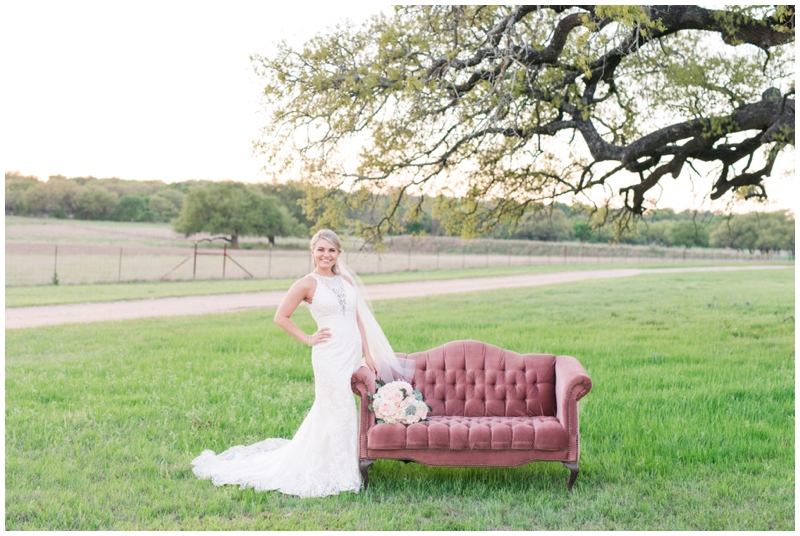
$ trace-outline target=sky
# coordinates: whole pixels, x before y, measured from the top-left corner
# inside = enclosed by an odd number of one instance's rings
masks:
[[[350,20],[357,25],[379,11],[392,12],[389,4],[378,2],[277,3],[247,0],[215,1],[66,1],[5,0],[0,7],[0,55],[4,80],[2,92],[2,162],[5,169],[45,179],[50,175],[110,177],[171,182],[191,179],[264,181],[263,160],[252,154],[251,146],[267,118],[261,113],[260,96],[261,85],[248,56],[255,54],[269,56],[283,38],[296,47],[331,26]],[[769,209],[792,208],[796,194],[793,150],[788,160],[767,183],[772,200]],[[708,188],[698,183],[695,195],[677,181],[668,181],[660,204],[678,209],[699,208]]]

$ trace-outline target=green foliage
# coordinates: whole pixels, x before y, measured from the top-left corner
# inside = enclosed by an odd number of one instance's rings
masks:
[[[272,183],[265,183],[261,185],[264,192],[277,198],[288,211],[305,229],[301,229],[297,234],[302,235],[306,234],[308,228],[312,227],[314,223],[306,214],[303,210],[303,203],[307,196],[307,194],[303,184],[297,181],[288,181],[283,183],[274,182]]]
[[[711,245],[715,247],[728,247],[750,251],[759,250],[763,252],[780,250],[791,251],[794,255],[795,247],[795,221],[788,211],[767,213],[753,213],[733,216],[729,219],[722,222],[711,234]]]
[[[18,206],[18,201],[21,195],[29,188],[33,187],[39,183],[38,178],[34,176],[27,176],[23,175],[18,172],[5,172],[5,208],[6,214],[14,213]]]
[[[566,241],[575,238],[586,241],[577,235],[578,231],[575,227],[578,223],[571,225],[566,215],[560,210],[553,208],[553,209],[527,213],[520,221],[513,232],[512,237],[531,240],[550,241]]]
[[[586,222],[578,221],[573,223],[573,229],[575,236],[578,240],[582,242],[586,242],[592,238],[594,234],[590,225]]]
[[[6,214],[48,216],[89,220],[104,220],[132,222],[168,222],[179,216],[187,192],[194,188],[201,187],[210,181],[188,181],[180,183],[166,184],[160,181],[140,181],[115,179],[99,179],[92,177],[76,177],[68,179],[60,175],[51,177],[47,182],[41,182],[35,177],[22,175],[16,172],[6,172]],[[305,198],[305,193],[297,183],[260,185],[271,201],[264,202],[271,206],[261,208],[272,215],[272,236],[305,236],[309,223],[297,202]],[[291,217],[276,220],[275,210]],[[280,207],[272,207],[276,198]]]
[[[695,224],[694,222],[686,221],[679,221],[674,223],[669,231],[669,245],[673,246],[694,247],[707,247],[709,244],[709,232],[704,226]]]
[[[91,177],[76,177],[68,179],[60,175],[53,176],[45,183],[32,176],[27,177],[15,172],[6,172],[6,214],[48,216],[93,220],[140,221],[169,221],[178,215],[184,198],[179,185],[168,185],[160,181],[138,181],[115,179],[98,179]]]
[[[277,198],[265,194],[257,187],[231,181],[224,181],[216,183],[208,183],[192,188],[186,196],[180,215],[172,224],[175,230],[188,236],[200,232],[228,235],[227,239],[233,248],[238,248],[238,238],[242,236],[266,236],[273,244],[275,236],[286,236],[296,232],[299,224],[279,202]]]
[[[13,193],[16,189],[14,183],[20,184],[16,179],[6,179],[6,193],[11,193],[15,201],[13,212],[25,215],[33,215],[54,214],[60,210],[71,213],[75,196],[79,190],[79,185],[60,176],[53,176],[46,183],[38,182],[31,184],[28,176],[23,182],[24,186],[20,194],[14,197]]]
[[[129,221],[134,222],[155,221],[155,215],[149,209],[149,198],[136,195],[123,195],[119,200],[114,210],[110,215],[110,219],[117,221]]]
[[[342,189],[356,194],[343,209],[341,194],[307,198],[307,206],[317,226],[346,227],[374,241],[408,226],[402,215],[402,197],[428,195],[436,199],[434,216],[449,235],[482,236],[516,222],[530,206],[547,205],[560,196],[617,188],[617,182],[639,177],[610,197],[595,199],[595,204],[611,208],[613,198],[624,203],[624,211],[608,211],[603,220],[623,219],[615,239],[622,240],[630,215],[641,216],[656,203],[644,195],[664,177],[691,173],[691,159],[724,163],[724,174],[714,185],[717,198],[744,182],[762,195],[763,181],[784,146],[794,140],[794,99],[778,111],[776,98],[789,99],[794,88],[793,11],[773,6],[748,6],[711,10],[698,6],[433,6],[397,6],[392,16],[377,15],[360,27],[340,26],[318,35],[297,50],[283,42],[273,57],[255,56],[253,62],[264,79],[266,102],[271,115],[259,147],[279,173],[290,170],[310,187],[332,191]],[[751,160],[770,162],[762,171],[745,174]],[[361,206],[369,206],[370,220],[354,217]],[[390,203],[375,203],[370,195],[392,197]],[[770,132],[745,142],[750,130]],[[352,159],[352,146],[361,147],[357,160]]]
[[[149,197],[149,208],[157,217],[157,221],[169,221],[178,216],[183,203],[184,195],[180,190],[169,188],[164,188]]]
[[[108,219],[114,210],[117,200],[115,195],[100,187],[94,185],[81,188],[73,200],[73,208],[75,217],[79,219],[96,220],[103,220]]]

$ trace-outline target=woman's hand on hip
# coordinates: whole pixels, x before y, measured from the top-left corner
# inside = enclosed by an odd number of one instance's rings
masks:
[[[321,328],[313,334],[309,336],[308,344],[313,346],[319,343],[326,342],[333,336],[331,335],[330,328],[326,327],[325,328]]]

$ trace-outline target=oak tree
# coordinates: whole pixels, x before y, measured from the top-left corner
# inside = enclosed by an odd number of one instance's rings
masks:
[[[285,236],[296,230],[297,222],[279,202],[275,197],[266,195],[255,186],[231,181],[202,183],[190,189],[184,200],[179,217],[173,221],[173,229],[188,236],[200,232],[218,234],[236,250],[239,246],[239,238],[243,236],[266,236],[272,245],[276,236]]]
[[[363,207],[375,192],[392,190],[394,199],[364,231],[378,235],[398,223],[394,221],[408,193],[438,195],[440,212],[457,221],[464,235],[507,216],[518,218],[527,208],[548,204],[558,197],[604,199],[608,214],[624,222],[653,208],[659,183],[667,179],[715,173],[710,198],[767,196],[765,181],[788,145],[794,145],[794,6],[737,6],[721,9],[681,5],[606,6],[597,5],[451,6],[396,6],[394,14],[376,16],[360,27],[340,26],[315,37],[298,50],[284,43],[273,57],[253,56],[254,66],[265,81],[264,95],[271,118],[255,148],[268,156],[277,173],[293,172],[311,186],[305,206],[321,226],[346,224],[348,203]]]

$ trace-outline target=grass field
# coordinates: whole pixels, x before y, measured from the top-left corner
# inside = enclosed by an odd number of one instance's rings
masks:
[[[290,437],[312,404],[313,382],[308,349],[281,332],[271,321],[273,311],[10,330],[6,334],[6,529],[231,529],[254,530],[309,529],[517,529],[793,530],[795,526],[794,270],[660,275],[375,303],[377,316],[398,351],[421,351],[451,340],[473,338],[521,352],[549,352],[575,356],[584,364],[595,386],[581,403],[581,472],[571,496],[566,491],[568,471],[559,464],[537,463],[518,468],[454,469],[381,461],[372,466],[370,491],[311,500],[213,485],[195,478],[188,462],[206,447],[216,451],[274,436]],[[297,324],[309,331],[313,322],[304,308],[297,315]]]
[[[141,299],[281,290],[288,289],[297,278],[283,279],[266,279],[158,282],[118,283],[83,285],[5,287],[5,308]],[[391,283],[409,281],[438,280],[557,272],[623,268],[676,268],[674,263],[648,264],[617,264],[603,265],[571,264],[498,267],[406,272],[394,272],[383,274],[364,274],[362,279],[367,284]],[[691,267],[704,266],[713,264],[693,263]],[[738,263],[742,265],[753,265],[746,263]],[[726,263],[731,266],[738,265]]]

